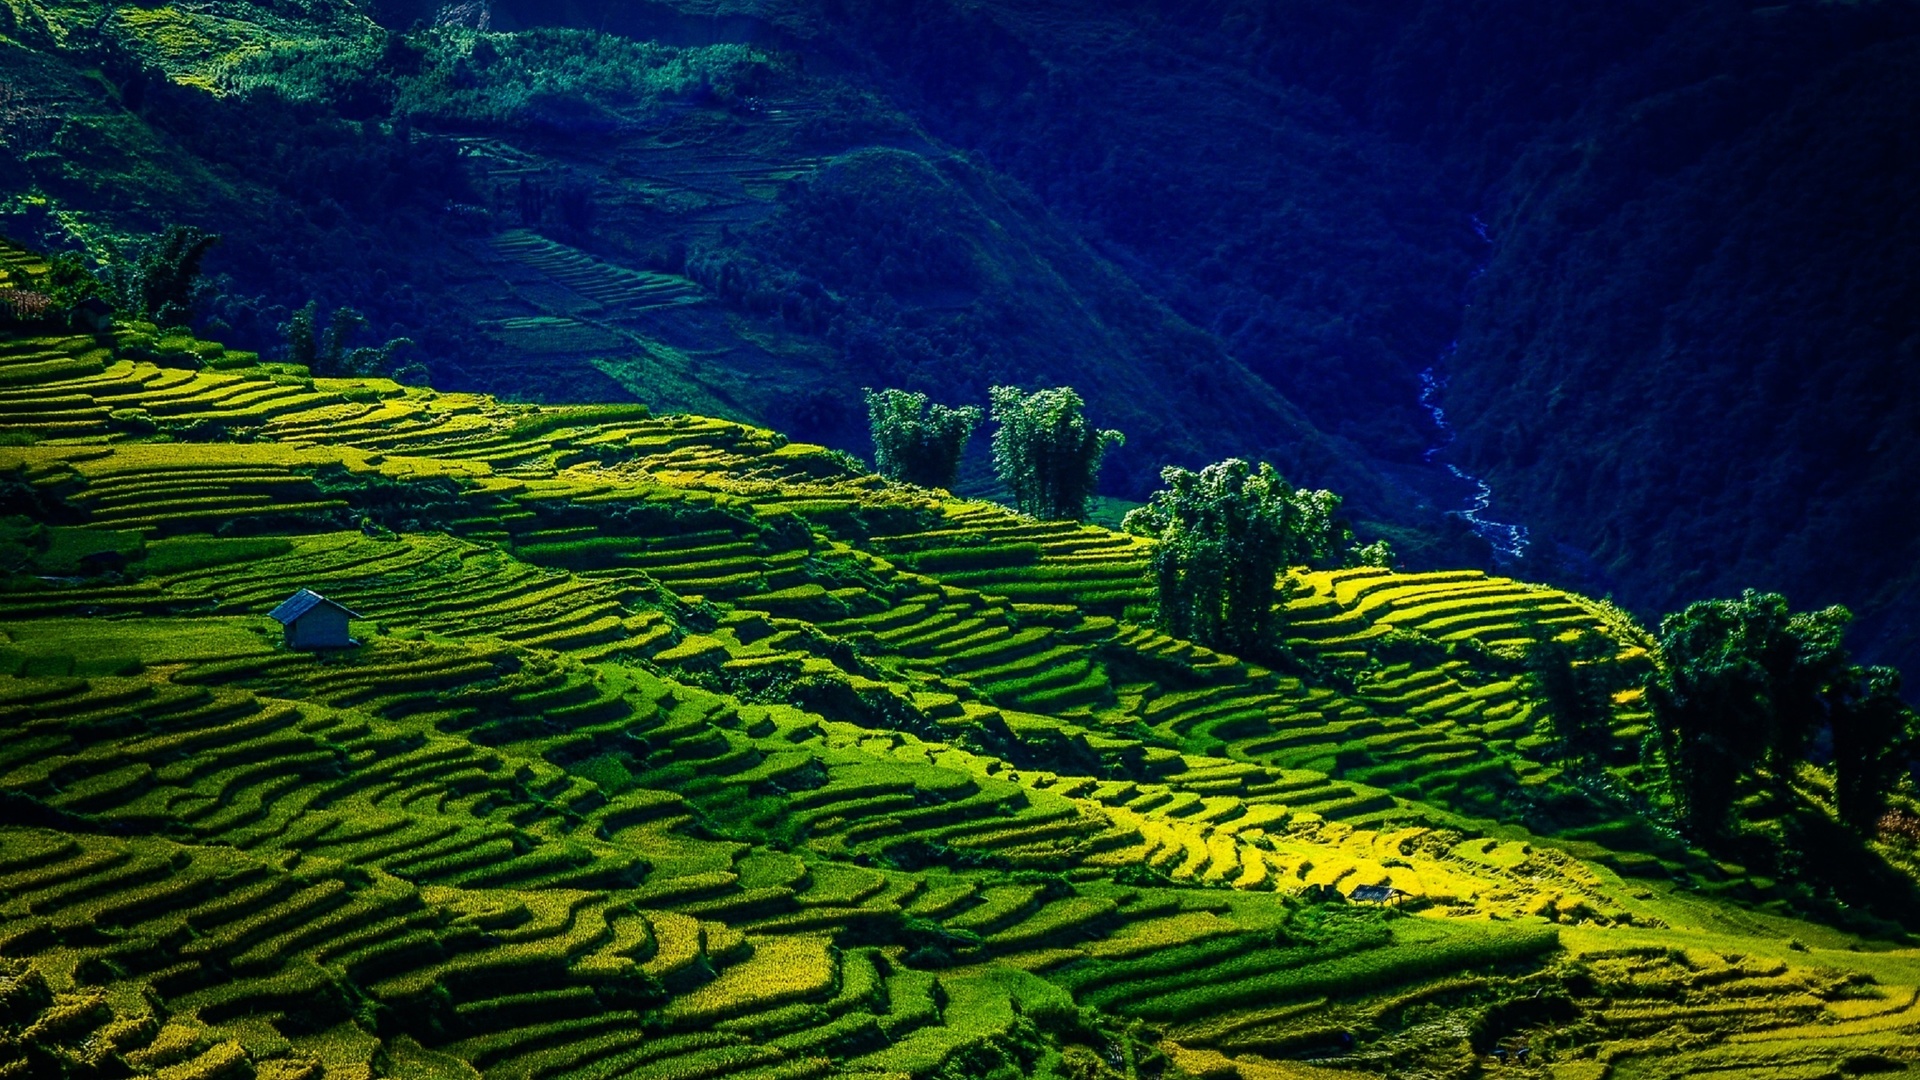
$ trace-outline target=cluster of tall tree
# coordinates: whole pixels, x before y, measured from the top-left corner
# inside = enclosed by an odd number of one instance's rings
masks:
[[[1384,541],[1361,547],[1337,514],[1342,500],[1330,491],[1294,488],[1269,464],[1229,459],[1195,472],[1175,465],[1162,470],[1163,488],[1123,521],[1127,531],[1157,539],[1150,565],[1156,587],[1156,623],[1166,631],[1219,649],[1255,656],[1271,651],[1284,595],[1281,584],[1288,566],[1338,563],[1389,565],[1393,554]],[[996,472],[1021,512],[1048,520],[1084,520],[1106,451],[1124,440],[1121,432],[1095,428],[1086,421],[1084,400],[1069,386],[1030,392],[999,385],[990,390],[991,417],[997,424],[992,447]],[[981,418],[979,408],[932,405],[924,393],[868,390],[866,400],[878,471],[891,478],[931,487],[949,487],[955,479],[964,447]]]
[[[1161,472],[1166,486],[1123,520],[1126,531],[1157,539],[1149,565],[1156,587],[1156,624],[1169,633],[1232,652],[1258,656],[1272,648],[1285,596],[1281,583],[1289,566],[1326,564],[1330,561],[1387,562],[1392,556],[1384,542],[1362,549],[1351,547],[1352,534],[1335,516],[1342,500],[1331,492],[1292,487],[1270,464],[1229,459],[1195,471],[1172,465]]]
[[[965,446],[982,417],[982,411],[976,406],[951,407],[936,403],[930,405],[927,394],[894,389],[876,391],[869,388],[865,392],[877,471],[889,478],[932,488],[949,488],[956,478]]]
[[[998,426],[991,440],[995,470],[1020,512],[1045,520],[1084,520],[1098,481],[1100,467],[1109,448],[1125,443],[1121,431],[1091,428],[1085,417],[1085,401],[1069,386],[1026,393],[1014,387],[994,386],[989,393],[992,418]],[[869,391],[865,392],[877,471],[890,478],[929,487],[950,487],[957,476],[964,447],[983,416],[979,407],[930,404],[925,394],[898,390]]]
[[[417,364],[403,364],[395,354],[414,343],[406,337],[393,338],[378,346],[352,346],[349,341],[368,327],[368,320],[351,306],[336,310],[323,332],[318,328],[318,302],[311,301],[294,313],[282,329],[286,339],[286,360],[307,367],[313,375],[326,377],[391,376],[407,381],[423,378],[426,372]]]
[[[1887,793],[1920,750],[1920,721],[1899,697],[1899,673],[1891,668],[1856,665],[1843,642],[1851,614],[1842,606],[1795,614],[1782,595],[1748,590],[1738,599],[1697,602],[1661,621],[1660,642],[1665,667],[1650,689],[1672,794],[1679,817],[1693,835],[1709,839],[1724,832],[1743,780],[1756,779],[1784,789],[1817,740],[1829,741],[1837,809],[1845,823],[1867,830],[1882,812]]]
[[[1843,640],[1851,615],[1842,606],[1795,614],[1782,596],[1748,591],[1738,599],[1698,602],[1661,622],[1659,675],[1648,691],[1675,816],[1690,834],[1706,841],[1723,834],[1744,783],[1757,779],[1783,790],[1813,750],[1830,755],[1837,811],[1844,822],[1865,832],[1882,815],[1888,794],[1920,752],[1920,719],[1900,698],[1897,670],[1854,664]],[[1150,560],[1157,626],[1171,634],[1244,656],[1271,655],[1278,643],[1289,566],[1391,565],[1393,554],[1384,542],[1360,547],[1338,516],[1341,499],[1330,491],[1295,488],[1269,464],[1229,459],[1196,471],[1172,465],[1161,472],[1164,486],[1122,523],[1127,531],[1156,540]],[[1123,436],[1088,424],[1082,399],[1067,386],[1030,393],[1003,386],[991,389],[994,464],[1019,511],[1046,519],[1084,519],[1105,451]],[[1524,660],[1557,756],[1566,761],[1602,761],[1614,750],[1611,668],[1599,662],[1611,651],[1610,639],[1591,631],[1545,639],[1532,648]],[[928,487],[950,487],[982,410],[930,404],[925,394],[868,390],[866,397],[879,472]]]
[[[995,469],[1021,511],[1043,519],[1082,520],[1087,514],[1087,505],[1096,490],[1100,466],[1109,448],[1124,444],[1124,435],[1117,430],[1092,428],[1085,419],[1083,398],[1069,386],[1025,394],[1013,387],[997,386],[988,392],[993,418],[999,425],[992,439]]]

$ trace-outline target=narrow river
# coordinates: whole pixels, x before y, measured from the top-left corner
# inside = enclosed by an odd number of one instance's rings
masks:
[[[1457,349],[1456,341],[1444,349],[1434,363],[1420,373],[1421,384],[1420,403],[1429,413],[1437,431],[1436,439],[1423,455],[1425,462],[1444,468],[1464,488],[1463,507],[1447,512],[1466,521],[1473,531],[1492,546],[1497,562],[1506,563],[1523,557],[1530,541],[1526,525],[1499,521],[1488,515],[1494,501],[1494,493],[1488,481],[1467,472],[1456,464],[1439,460],[1455,439],[1456,433],[1439,401],[1447,382],[1445,368]],[[1492,242],[1484,223],[1476,215],[1472,220],[1476,234],[1490,247]],[[1484,261],[1474,272],[1470,281],[1486,270]]]

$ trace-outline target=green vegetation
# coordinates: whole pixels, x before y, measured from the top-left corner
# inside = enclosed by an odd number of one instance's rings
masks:
[[[796,437],[865,452],[865,422],[847,387],[911,386],[944,401],[981,400],[988,385],[1076,385],[1102,423],[1130,433],[1106,478],[1107,495],[1143,500],[1165,461],[1271,460],[1293,481],[1341,491],[1366,537],[1391,536],[1411,568],[1488,564],[1440,470],[1410,468],[1436,443],[1419,374],[1459,340],[1436,374],[1461,438],[1440,457],[1492,482],[1498,513],[1529,524],[1539,539],[1520,575],[1616,596],[1644,617],[1751,583],[1857,612],[1856,652],[1909,667],[1920,548],[1884,494],[1917,486],[1905,365],[1916,325],[1881,313],[1908,311],[1911,157],[1878,153],[1913,125],[1911,74],[1920,21],[1904,4],[1645,8],[1626,18],[1593,0],[1526,10],[1429,2],[1332,17],[1214,2],[1039,10],[1017,3],[671,2],[590,19],[575,7],[506,2],[486,32],[476,11],[410,2],[127,6],[65,0],[19,0],[1,29],[0,212],[9,234],[101,259],[176,219],[230,238],[209,254],[199,329],[237,348],[272,353],[289,314],[310,300],[366,312],[380,341],[405,335],[440,383],[525,400],[633,399],[776,426]],[[961,490],[983,493],[992,478],[975,462]]]
[[[1611,645],[1604,635],[1585,630],[1575,630],[1531,643],[1526,652],[1526,665],[1545,714],[1545,729],[1556,740],[1558,753],[1574,761],[1602,759],[1612,746],[1612,689],[1605,664]]]
[[[929,408],[927,395],[892,389],[881,391],[865,390],[876,468],[882,476],[931,488],[951,488],[957,479],[962,453],[981,417],[981,410],[973,405],[954,408],[936,403]]]
[[[1662,621],[1660,640],[1667,667],[1650,692],[1668,761],[1674,799],[1689,827],[1705,837],[1723,833],[1741,781],[1760,768],[1779,787],[1790,782],[1811,741],[1824,727],[1832,740],[1839,813],[1851,826],[1870,829],[1879,818],[1884,793],[1920,741],[1920,720],[1898,701],[1896,673],[1853,665],[1842,640],[1851,615],[1839,606],[1808,613],[1792,613],[1784,596],[1747,591],[1740,599],[1699,602]]]
[[[1101,464],[1109,447],[1125,444],[1124,434],[1114,430],[1096,430],[1088,427],[1084,415],[1085,403],[1070,386],[1024,394],[1015,387],[996,386],[989,393],[992,415],[998,426],[993,437],[993,461],[1001,483],[1011,492],[1017,509],[1042,520],[1083,520],[1097,484]]]
[[[0,111],[0,223],[7,235],[78,253],[89,267],[138,256],[141,240],[173,220],[227,237],[206,256],[194,327],[236,349],[278,356],[298,310],[362,312],[370,326],[346,351],[404,338],[416,344],[395,359],[421,365],[436,384],[523,401],[626,400],[775,427],[795,438],[867,454],[869,422],[848,387],[907,387],[944,402],[983,401],[991,385],[1077,385],[1103,423],[1135,434],[1104,477],[1109,492],[1144,498],[1163,462],[1256,453],[1347,494],[1366,520],[1416,521],[1374,469],[1346,455],[1197,326],[995,166],[933,135],[872,64],[820,63],[819,56],[859,44],[794,9],[689,15],[721,27],[781,24],[774,37],[669,33],[617,11],[604,24],[552,27],[558,7],[494,19],[516,33],[479,30],[472,11],[321,0],[294,8],[232,0],[194,9],[33,0],[0,36],[9,106]],[[974,455],[953,483],[972,493],[995,483],[986,455]],[[1211,372],[1207,379],[1162,382],[1160,372]]]
[[[1236,458],[1194,472],[1172,465],[1162,472],[1166,487],[1124,518],[1124,529],[1156,540],[1151,566],[1156,588],[1156,624],[1167,633],[1226,651],[1258,657],[1273,647],[1279,583],[1286,568],[1324,563],[1332,553],[1336,533],[1333,512],[1340,500],[1330,492],[1296,490],[1265,462],[1255,469]]]
[[[0,810],[0,1067],[31,1075],[256,1076],[1060,1077],[1490,1074],[1519,1053],[1558,1076],[1827,1075],[1915,1070],[1920,806],[1905,783],[1867,783],[1880,815],[1870,830],[1815,831],[1866,772],[1796,763],[1791,796],[1739,805],[1753,826],[1799,843],[1791,876],[1731,848],[1688,848],[1653,792],[1670,766],[1641,689],[1675,660],[1615,608],[1485,573],[1288,568],[1275,625],[1291,656],[1281,669],[1142,625],[1159,541],[891,482],[763,428],[630,406],[539,407],[312,370],[126,320],[99,334],[37,333],[0,339],[0,413],[32,439],[0,446]],[[1871,739],[1890,714],[1892,678],[1839,656],[1836,617],[1783,619],[1783,631],[1860,680],[1828,706],[1858,706],[1847,754],[1890,778],[1905,752]],[[352,607],[358,648],[324,655],[289,651],[266,611],[302,587]],[[1576,764],[1541,727],[1572,701],[1592,756]],[[1576,692],[1553,689],[1544,641],[1571,649]],[[1774,609],[1756,599],[1742,617],[1768,627]]]
[[[203,262],[209,250],[220,241],[220,236],[189,226],[175,225],[150,241],[126,272],[125,292],[128,308],[136,314],[165,327],[186,326],[192,318]]]

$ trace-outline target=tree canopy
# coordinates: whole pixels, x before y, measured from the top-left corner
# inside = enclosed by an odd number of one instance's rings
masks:
[[[1608,667],[1603,662],[1611,646],[1605,635],[1591,631],[1578,631],[1538,640],[1527,649],[1525,660],[1528,676],[1542,704],[1542,733],[1552,738],[1555,753],[1562,761],[1592,761],[1602,758],[1613,743],[1611,687],[1607,680]]]
[[[162,326],[186,325],[191,320],[204,257],[221,237],[191,226],[175,225],[149,243],[134,267],[132,297],[138,312]]]
[[[1158,540],[1149,566],[1156,585],[1156,621],[1169,633],[1239,654],[1258,655],[1271,644],[1277,617],[1276,601],[1280,599],[1279,575],[1289,566],[1324,563],[1347,533],[1334,520],[1341,499],[1329,491],[1293,488],[1270,464],[1251,465],[1241,459],[1228,459],[1195,472],[1175,465],[1162,470],[1165,486],[1124,520],[1126,530]]]
[[[1667,667],[1649,690],[1668,766],[1671,793],[1683,821],[1694,835],[1711,836],[1723,830],[1742,778],[1764,765],[1775,785],[1785,784],[1822,728],[1832,734],[1835,778],[1845,817],[1856,826],[1871,822],[1914,737],[1913,716],[1897,698],[1898,679],[1889,669],[1854,666],[1842,640],[1852,615],[1842,606],[1794,614],[1783,595],[1748,590],[1738,599],[1697,602],[1661,621],[1660,641]]]
[[[308,367],[312,374],[323,377],[388,376],[404,381],[419,381],[426,373],[418,364],[401,364],[395,354],[414,343],[405,337],[391,339],[380,346],[351,347],[348,342],[368,326],[366,318],[354,308],[343,307],[335,312],[323,333],[318,329],[318,302],[310,302],[294,313],[281,328],[286,340],[287,361]]]
[[[993,418],[999,425],[992,439],[993,457],[999,477],[1012,494],[1017,508],[1023,513],[1047,520],[1080,520],[1086,517],[1088,501],[1095,492],[1100,466],[1108,448],[1125,444],[1122,432],[1090,428],[1084,416],[1085,401],[1071,387],[1060,387],[1027,394],[1011,386],[994,386],[989,394]]]
[[[875,470],[889,478],[932,488],[950,488],[957,476],[962,452],[983,414],[977,406],[951,407],[936,403],[930,405],[927,394],[893,389],[877,391],[869,388],[864,391],[875,454]]]

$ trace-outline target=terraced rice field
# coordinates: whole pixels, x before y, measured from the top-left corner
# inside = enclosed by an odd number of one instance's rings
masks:
[[[890,486],[760,428],[625,408],[543,409],[306,372],[131,325],[115,334],[0,342],[0,480],[27,521],[0,605],[0,1075],[645,1077],[1200,1076],[1830,1076],[1911,1071],[1920,1057],[1920,951],[1737,905],[1692,881],[1620,877],[1601,849],[1460,816],[1493,774],[1545,785],[1555,770],[1526,756],[1537,703],[1500,657],[1541,634],[1604,633],[1623,684],[1649,659],[1634,632],[1582,599],[1480,575],[1300,574],[1286,616],[1311,669],[1273,671],[1141,627],[1145,541]],[[265,612],[300,587],[352,607],[356,648],[321,655],[288,651]],[[1389,905],[1333,901],[1364,885],[1394,889]],[[1628,733],[1641,718],[1628,694],[1615,718]]]
[[[512,230],[495,237],[492,243],[498,252],[543,274],[597,306],[608,318],[620,319],[663,308],[702,303],[706,297],[697,285],[684,278],[616,266],[526,230]]]

